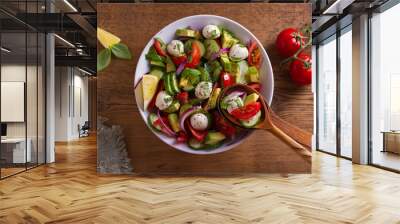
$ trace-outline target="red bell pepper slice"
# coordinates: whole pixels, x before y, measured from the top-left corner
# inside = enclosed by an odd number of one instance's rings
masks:
[[[166,47],[165,43],[163,43],[160,39],[156,38],[154,40],[154,44],[153,44],[156,51],[160,56],[165,56],[163,57],[167,56],[166,51]]]

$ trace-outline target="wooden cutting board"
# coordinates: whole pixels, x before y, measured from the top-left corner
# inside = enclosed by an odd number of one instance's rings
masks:
[[[98,25],[120,37],[131,49],[133,56],[133,60],[128,62],[114,59],[109,67],[105,71],[98,74],[98,114],[108,118],[110,123],[122,126],[134,170],[137,174],[227,175],[245,173],[311,173],[311,163],[306,161],[273,135],[263,131],[256,131],[241,145],[229,151],[213,155],[193,155],[178,151],[163,143],[147,128],[138,111],[135,101],[133,84],[135,67],[141,52],[150,38],[166,25],[182,17],[199,14],[211,14],[223,16],[234,20],[248,28],[264,45],[269,55],[274,71],[275,87],[272,105],[273,110],[286,121],[290,122],[309,132],[313,131],[313,95],[310,87],[298,87],[291,83],[288,74],[288,68],[279,68],[279,62],[283,59],[277,55],[274,45],[275,38],[281,30],[288,27],[301,28],[307,24],[311,24],[311,4],[236,3],[224,4],[194,4],[190,3],[182,4],[98,4]]]

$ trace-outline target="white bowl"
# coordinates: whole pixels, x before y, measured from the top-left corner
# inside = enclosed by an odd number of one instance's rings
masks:
[[[150,71],[150,67],[148,62],[145,58],[145,55],[153,44],[153,38],[158,37],[167,43],[174,39],[176,29],[190,27],[201,30],[202,27],[209,24],[219,25],[233,32],[234,35],[241,40],[241,42],[246,43],[250,40],[256,41],[262,53],[262,64],[260,68],[260,81],[262,84],[262,88],[261,93],[265,98],[269,105],[272,100],[274,87],[273,70],[268,56],[260,41],[247,29],[239,23],[224,17],[212,15],[195,15],[182,18],[166,26],[153,37],[152,37],[144,48],[139,58],[136,69],[134,82],[136,89],[135,88],[136,101],[141,115],[147,126],[149,126],[147,119],[149,113],[143,109],[143,102],[141,86],[136,85],[141,81],[141,77]],[[249,136],[252,131],[245,132],[242,136],[237,136],[229,142],[227,142],[215,149],[207,151],[197,150],[192,149],[186,144],[176,144],[175,139],[164,135],[155,131],[149,127],[157,137],[167,144],[178,150],[193,154],[213,154],[223,152],[231,149],[240,144],[245,138]]]

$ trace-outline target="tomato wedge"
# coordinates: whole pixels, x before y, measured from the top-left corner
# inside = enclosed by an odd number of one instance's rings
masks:
[[[166,47],[165,43],[164,43],[160,40],[156,38],[154,40],[154,47],[156,51],[160,56],[165,56],[163,57],[167,56],[166,51]]]
[[[198,65],[199,65],[201,56],[201,52],[199,46],[194,42],[193,41],[191,51],[189,56],[188,57],[188,62],[185,66],[185,67],[194,68]]]
[[[181,55],[183,56],[175,57],[171,57],[172,60],[176,66],[178,66],[182,63],[187,60],[187,59],[186,55]]]
[[[226,72],[222,72],[220,76],[221,86],[225,88],[226,87],[230,86],[234,84],[234,80],[230,74]]]
[[[176,139],[177,143],[183,143],[187,142],[188,138],[186,134],[184,133],[186,132],[180,131],[177,136]]]
[[[182,104],[185,104],[189,102],[189,96],[188,92],[181,92],[176,95],[176,99]]]
[[[249,54],[248,59],[248,64],[250,65],[257,66],[255,67],[259,68],[261,64],[261,53],[259,48],[258,47],[256,42],[254,41],[252,41],[249,46],[248,49]]]
[[[213,115],[214,119],[214,124],[215,128],[226,136],[228,137],[232,137],[234,136],[236,132],[236,128],[225,120],[224,118],[219,112],[215,111],[214,111]]]
[[[231,115],[238,119],[247,120],[254,116],[255,115],[260,111],[261,107],[261,106],[260,102],[256,102],[248,104],[246,106],[239,108],[236,109],[230,112]]]
[[[199,131],[194,129],[190,124],[191,123],[186,122],[186,126],[187,125],[189,130],[191,134],[197,141],[202,142],[203,142],[208,132],[206,131]]]

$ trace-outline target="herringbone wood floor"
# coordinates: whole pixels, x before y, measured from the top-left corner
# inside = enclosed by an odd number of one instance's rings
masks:
[[[214,224],[237,223],[369,223],[373,224],[400,223],[400,175],[381,170],[373,167],[353,165],[348,161],[320,153],[314,153],[313,175],[249,175],[233,177],[143,177],[121,176],[100,176],[96,174],[96,150],[94,138],[87,138],[81,141],[57,145],[57,163],[40,167],[10,178],[0,181],[0,223],[158,223],[178,224],[183,223],[210,223]]]

